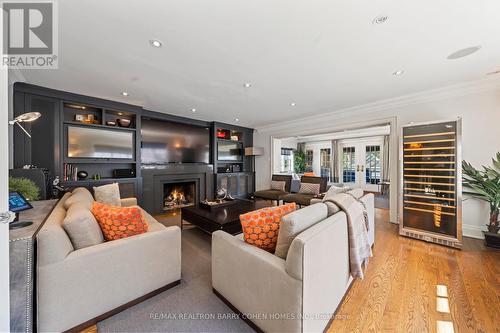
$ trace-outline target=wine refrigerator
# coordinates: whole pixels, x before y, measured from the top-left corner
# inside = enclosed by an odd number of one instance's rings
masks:
[[[400,176],[400,218],[399,225],[400,235],[406,236],[457,248],[462,248],[462,211],[461,202],[462,198],[461,145],[461,119],[450,121],[403,125],[401,137],[400,158],[401,169]]]

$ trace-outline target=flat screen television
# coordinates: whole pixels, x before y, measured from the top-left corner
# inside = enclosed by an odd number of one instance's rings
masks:
[[[69,125],[67,129],[67,157],[72,158],[88,158],[125,159],[133,159],[134,155],[134,134],[130,131],[124,131]]]
[[[143,164],[191,163],[199,163],[208,164],[210,151],[210,131],[208,127],[202,127],[179,123],[143,118],[141,122],[142,145],[141,148],[141,160]]]

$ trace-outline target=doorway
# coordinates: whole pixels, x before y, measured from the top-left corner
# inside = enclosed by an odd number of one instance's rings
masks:
[[[359,187],[366,191],[378,193],[382,192],[381,185],[383,178],[382,172],[383,158],[383,139],[379,138],[342,140],[340,145],[341,163],[341,175],[343,183],[354,187]]]

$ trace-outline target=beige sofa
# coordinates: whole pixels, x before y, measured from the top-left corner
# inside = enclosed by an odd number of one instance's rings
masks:
[[[244,315],[261,330],[268,332],[321,332],[325,329],[349,287],[352,280],[349,271],[348,236],[347,231],[347,217],[343,211],[327,216],[334,211],[324,203],[316,203],[288,215],[287,219],[315,219],[312,226],[302,232],[293,240],[285,260],[244,242],[241,236],[233,236],[220,230],[212,234],[212,283],[214,292]],[[360,198],[367,205],[371,234],[369,238],[372,246],[374,241],[374,198],[372,193]]]
[[[78,327],[82,328],[94,324],[97,319],[101,320],[145,298],[179,283],[181,276],[181,233],[178,227],[165,227],[144,211],[150,229],[146,233],[75,250],[70,239],[62,226],[66,213],[64,202],[72,194],[68,193],[62,198],[44,224],[37,237],[37,329],[42,332],[59,332]],[[129,206],[138,204],[134,198],[122,199],[122,206]]]

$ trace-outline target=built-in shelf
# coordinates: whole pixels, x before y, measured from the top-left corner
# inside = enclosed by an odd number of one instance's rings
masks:
[[[123,127],[117,126],[111,126],[99,124],[94,124],[82,122],[74,121],[64,121],[64,124],[70,125],[85,126],[97,128],[113,130],[119,130],[132,131],[136,131],[136,129],[134,128]]]
[[[63,181],[63,183],[68,184],[75,184],[89,182],[96,182],[115,181],[134,181],[138,179],[136,178],[111,178],[105,177],[107,178],[95,179],[90,178],[78,180],[71,180]]]
[[[217,141],[230,142],[239,143],[243,143],[243,141],[239,140],[233,140],[229,139],[217,138]]]

